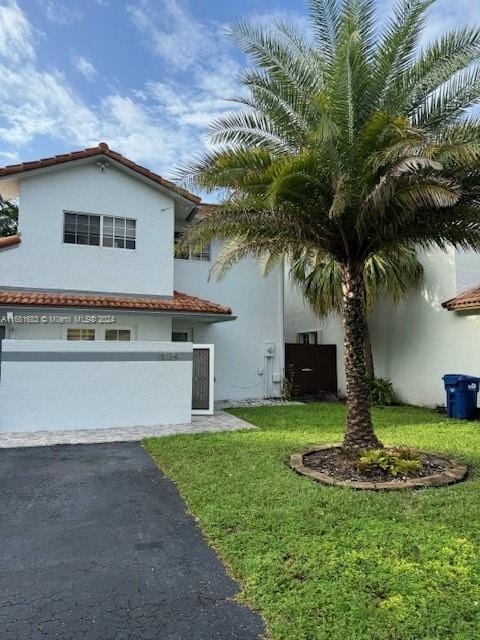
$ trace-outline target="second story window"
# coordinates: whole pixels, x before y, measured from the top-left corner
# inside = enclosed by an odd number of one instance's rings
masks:
[[[132,219],[108,216],[104,216],[71,212],[64,212],[64,243],[100,246],[113,248],[132,249],[136,249],[136,221]]]
[[[100,216],[96,215],[92,215],[75,213],[69,213],[65,212],[64,225],[64,242],[72,244],[93,245],[98,246],[100,243]]]
[[[103,246],[110,247],[131,249],[135,249],[136,241],[136,222],[134,219],[130,219],[115,217],[103,216]]]
[[[209,262],[211,258],[210,244],[206,244],[200,251],[191,251],[179,252],[176,248],[175,253],[175,258],[180,259],[192,260],[199,261]],[[181,239],[182,233],[178,231],[175,231],[174,236],[175,247]]]

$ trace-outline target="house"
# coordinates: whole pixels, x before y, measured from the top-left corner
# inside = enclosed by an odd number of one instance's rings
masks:
[[[424,268],[423,284],[407,296],[397,305],[385,300],[380,302],[369,320],[376,376],[391,378],[398,399],[403,402],[423,406],[434,406],[446,403],[442,376],[446,373],[463,373],[480,377],[480,253],[450,249],[446,251],[436,250],[418,252]],[[340,393],[345,391],[343,351],[343,333],[340,319],[333,316],[321,321],[304,304],[298,290],[287,284],[285,294],[285,330],[287,342],[321,343],[337,345],[337,363]]]
[[[0,169],[0,194],[4,200],[19,199],[19,235],[0,240],[0,331],[3,337],[0,377],[0,431],[70,428],[134,426],[189,422],[192,412],[213,412],[213,401],[278,396],[282,379],[283,359],[282,277],[280,269],[263,278],[255,261],[243,260],[222,282],[208,281],[210,267],[221,247],[217,245],[175,259],[174,240],[193,217],[209,213],[199,198],[101,144],[96,147]]]

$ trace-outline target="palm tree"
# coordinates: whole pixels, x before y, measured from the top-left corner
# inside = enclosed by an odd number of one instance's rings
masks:
[[[209,127],[213,150],[180,171],[185,183],[207,190],[222,190],[222,206],[193,223],[184,236],[183,245],[197,248],[214,239],[227,242],[216,268],[221,272],[245,256],[297,259],[305,250],[335,261],[341,274],[347,406],[347,422],[343,447],[352,452],[382,446],[373,430],[366,383],[363,344],[365,329],[365,266],[370,257],[408,245],[426,249],[434,247],[480,248],[480,121],[468,110],[480,99],[480,29],[467,27],[450,32],[420,50],[419,41],[427,10],[436,0],[401,0],[383,28],[375,18],[376,0],[309,0],[313,36],[311,41],[283,22],[268,30],[241,22],[232,31],[232,36],[255,65],[242,74],[244,93],[237,98],[243,108],[221,117]]]
[[[390,298],[396,304],[411,289],[420,283],[423,276],[423,267],[417,257],[414,247],[406,245],[391,251],[385,251],[371,256],[366,260],[364,268],[365,306],[366,318],[371,314],[380,297]],[[333,313],[342,314],[342,282],[340,264],[331,257],[306,250],[291,266],[290,273],[291,282],[295,284],[314,313],[320,317],[325,317]],[[364,346],[366,377],[372,380],[375,376],[374,362],[368,320],[365,323]]]
[[[4,237],[14,235],[17,233],[18,223],[18,203],[7,201],[0,201],[0,237]]]

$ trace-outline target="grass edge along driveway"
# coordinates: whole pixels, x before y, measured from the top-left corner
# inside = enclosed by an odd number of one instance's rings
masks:
[[[174,480],[192,513],[230,571],[244,585],[239,598],[264,616],[272,640],[476,640],[480,635],[480,423],[451,421],[429,410],[407,407],[374,410],[374,420],[382,441],[455,455],[470,465],[469,480],[451,487],[392,493],[358,492],[343,488],[325,487],[294,474],[285,464],[291,451],[318,443],[340,440],[346,411],[342,404],[324,403],[231,410],[234,414],[259,426],[260,430],[146,439],[145,446],[168,476]]]

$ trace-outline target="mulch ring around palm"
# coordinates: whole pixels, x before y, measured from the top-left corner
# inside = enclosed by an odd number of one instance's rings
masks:
[[[358,457],[347,453],[342,449],[341,444],[322,445],[305,451],[292,454],[289,461],[290,467],[300,474],[326,485],[349,487],[356,489],[373,490],[394,490],[441,486],[455,483],[464,479],[467,474],[467,467],[463,463],[444,456],[425,452],[418,452],[419,468],[406,475],[398,474],[395,478],[387,471],[379,469],[366,472],[358,469]],[[386,446],[385,451],[394,451],[393,447]]]

